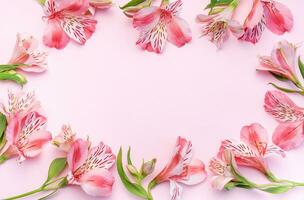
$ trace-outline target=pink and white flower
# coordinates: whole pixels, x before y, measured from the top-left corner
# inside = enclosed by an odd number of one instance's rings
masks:
[[[209,163],[209,169],[212,173],[211,180],[212,187],[218,190],[223,190],[228,183],[232,181],[237,180],[236,179],[232,172],[232,168],[237,171],[237,167],[233,153],[234,152],[232,152],[228,150],[224,150],[223,153],[211,159]]]
[[[166,40],[167,40],[178,47],[184,46],[187,43],[192,40],[191,32],[190,28],[185,20],[179,17],[180,11],[182,7],[182,0],[178,0],[174,2],[169,4],[163,4],[159,7],[153,6],[144,8],[137,12],[133,17],[133,26],[139,30],[140,34],[139,38],[136,44],[138,44],[142,49],[147,50],[152,52],[161,53],[164,48]]]
[[[226,150],[230,150],[234,153],[237,164],[243,166],[251,167],[256,169],[260,171],[265,174],[267,174],[270,172],[265,158],[273,154],[278,154],[284,157],[286,156],[283,150],[276,146],[268,143],[268,138],[267,133],[264,127],[257,123],[255,123],[248,126],[244,126],[241,131],[241,142],[238,142],[230,140],[226,140],[222,141],[222,142],[219,154],[222,154]]]
[[[90,146],[90,142],[81,139],[77,139],[74,143],[67,155],[67,159],[69,170],[68,181],[69,179],[69,184],[76,185],[80,185],[84,191],[88,194],[92,196],[107,196],[111,195],[114,178],[111,172],[109,171],[115,163],[116,159],[109,146],[108,146],[101,142],[98,146],[91,148]]]
[[[35,157],[40,154],[43,146],[49,142],[52,138],[51,133],[46,130],[46,124],[47,120],[46,117],[32,110],[23,116],[18,113],[15,114],[13,118],[9,122],[6,131],[6,136],[7,142],[4,148],[4,153],[1,155],[6,157],[7,159],[17,155],[19,156],[19,162],[29,158]]]
[[[63,125],[60,133],[53,139],[52,143],[56,146],[61,150],[65,152],[69,152],[70,149],[74,143],[76,139],[76,134],[74,133],[69,125]]]
[[[242,36],[244,32],[242,27],[239,22],[236,21],[232,19],[232,17],[235,7],[231,6],[229,6],[219,13],[211,15],[207,15],[201,14],[196,17],[196,21],[199,23],[203,24],[202,35],[203,36],[208,36],[210,41],[214,43],[218,48],[221,48],[223,43],[229,38],[229,34],[230,32],[237,37],[238,37]]]
[[[40,102],[36,99],[35,94],[34,92],[30,92],[26,93],[24,92],[20,92],[15,94],[10,91],[8,91],[8,103],[6,106],[4,103],[0,103],[0,112],[4,114],[6,117],[8,122],[9,122],[13,119],[15,115],[17,115],[21,118],[22,118],[31,112],[38,112],[41,108]]]
[[[263,71],[267,71],[281,76],[291,81],[296,84],[300,83],[299,82],[295,74],[295,67],[296,49],[297,49],[293,44],[288,42],[285,40],[278,42],[274,47],[272,51],[271,56],[261,56],[260,59],[260,64],[257,68],[257,70]]]
[[[179,137],[177,141],[175,149],[174,154],[170,161],[162,171],[154,178],[153,183],[158,184],[163,182],[170,181],[170,194],[172,200],[179,199],[181,198],[182,188],[178,183],[182,183],[188,185],[194,185],[198,184],[202,182],[206,179],[206,175],[205,166],[200,160],[192,160],[193,155],[192,150],[192,143],[183,138]]]
[[[281,35],[287,32],[291,31],[291,30],[293,26],[293,16],[291,12],[288,7],[280,3],[273,0],[263,0],[262,2],[264,10],[264,13],[266,21],[266,25],[269,30],[276,34]]]
[[[303,143],[304,139],[303,125],[304,121],[304,108],[298,106],[285,94],[281,92],[277,91],[270,91],[265,94],[264,107],[265,111],[275,118],[279,123],[273,134],[272,139],[274,143],[280,147],[285,150],[290,150],[299,147]]]
[[[38,50],[38,41],[32,36],[30,36],[22,34],[17,34],[17,39],[13,53],[11,58],[9,62],[9,64],[17,64],[16,68],[22,70],[26,72],[42,72],[46,70],[47,62],[46,64],[47,53],[43,51]]]
[[[89,8],[90,4],[89,0],[46,0],[45,3],[44,8],[47,21],[47,27],[43,39],[45,45],[50,47],[54,47],[58,49],[61,49],[65,47],[71,39],[82,45],[86,43],[86,42],[91,36],[95,32],[95,28],[97,21],[90,17],[85,15]]]

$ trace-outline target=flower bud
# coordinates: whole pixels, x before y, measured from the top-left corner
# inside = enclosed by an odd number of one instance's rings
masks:
[[[138,171],[135,166],[128,164],[126,167],[130,174],[134,177],[138,177],[139,174]]]
[[[141,171],[142,176],[145,177],[149,175],[154,172],[156,161],[157,161],[156,159],[152,159],[152,160],[146,162],[142,164]]]
[[[146,7],[149,7],[151,4],[151,0],[145,0],[143,1],[138,3],[137,1],[132,1],[121,7],[120,7],[123,11],[126,16],[132,18],[134,14],[135,14],[140,10]]]

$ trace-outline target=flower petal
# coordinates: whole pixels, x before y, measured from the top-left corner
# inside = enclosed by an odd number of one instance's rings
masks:
[[[261,125],[257,123],[255,123],[248,126],[244,126],[241,130],[241,140],[247,144],[253,149],[258,152],[259,152],[259,154],[263,156],[265,155],[268,144],[268,137],[266,129]]]
[[[232,179],[233,181],[233,177],[219,176],[218,174],[217,176],[213,176],[211,179],[211,181],[212,187],[218,190],[223,190],[226,184],[230,182]]]
[[[108,170],[104,169],[94,169],[85,174],[81,177],[81,186],[84,191],[89,195],[96,197],[103,197],[110,196],[112,192],[112,187],[114,183],[114,178],[113,176]]]
[[[168,37],[168,41],[177,46],[180,47],[191,41],[192,38],[191,34],[191,30],[189,26],[185,20],[183,19],[178,17],[174,17],[171,21],[167,26]]]
[[[83,14],[88,10],[89,6],[89,0],[62,0],[58,1],[58,6],[59,10],[64,10],[74,14]]]
[[[56,19],[49,19],[47,22],[47,24],[43,38],[43,41],[45,45],[49,47],[53,47],[59,49],[63,49],[68,43],[70,39],[69,37],[64,31],[61,26],[59,21]]]
[[[275,144],[284,150],[286,150],[286,151],[294,149],[298,147],[303,143],[304,139],[303,126],[303,122],[301,121],[299,122],[294,122],[278,124],[280,125],[274,131],[272,139],[274,144]]]
[[[174,200],[181,200],[182,198],[181,199],[183,189],[176,181],[170,180],[170,194],[171,198],[169,199]]]
[[[279,91],[268,91],[265,95],[264,103],[264,107],[266,112],[271,115],[279,122],[292,122],[303,121],[304,119],[304,109],[300,107],[299,107],[285,94]]]
[[[180,182],[187,185],[195,185],[201,183],[205,180],[207,176],[207,172],[206,172],[204,163],[202,161],[198,160],[193,160],[190,164],[190,165],[186,167],[185,172],[186,176],[181,176],[181,178],[177,177],[173,178],[178,182]]]
[[[285,40],[279,41],[281,42],[276,43],[272,51],[271,57],[273,61],[284,69],[288,71],[293,75],[295,70],[294,70],[296,54],[296,47],[291,43]]]
[[[177,1],[171,3],[165,7],[165,10],[172,14],[174,16],[178,16],[180,14],[182,7],[182,2],[181,0],[177,0]]]
[[[52,136],[50,132],[46,131],[40,131],[30,136],[27,145],[23,147],[22,152],[25,158],[26,157],[36,157],[41,152],[43,145],[45,145],[47,143],[52,140]]]
[[[87,158],[89,149],[89,142],[82,139],[77,139],[74,143],[67,155],[67,160],[69,167],[72,172],[78,168],[84,163]]]
[[[286,6],[278,2],[274,1],[270,0],[272,1],[262,3],[264,4],[264,12],[266,19],[266,24],[267,28],[271,30],[274,33],[280,35],[284,34],[286,32],[291,30],[293,26],[293,16],[289,8]]]
[[[16,140],[17,139],[21,129],[20,120],[21,122],[19,115],[17,114],[15,114],[11,119],[8,124],[6,130],[6,138],[8,143],[10,144],[14,144]]]
[[[62,21],[61,20],[61,25],[67,35],[72,39],[80,44],[85,44],[86,42],[91,36],[95,31],[96,26],[97,22],[96,20],[86,17],[79,16],[65,15]]]
[[[158,22],[160,18],[160,11],[159,7],[152,6],[150,7],[146,7],[138,11],[133,17],[133,26],[136,28],[143,28],[147,30],[149,30],[155,26]]]

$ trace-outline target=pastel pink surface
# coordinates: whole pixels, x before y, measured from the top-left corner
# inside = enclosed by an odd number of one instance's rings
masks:
[[[230,138],[238,139],[241,126],[259,121],[271,134],[277,123],[263,111],[264,94],[271,88],[267,84],[273,77],[256,72],[255,68],[258,63],[257,55],[269,55],[274,43],[284,38],[295,43],[303,41],[304,35],[303,0],[279,1],[287,4],[294,14],[295,23],[292,32],[278,37],[266,29],[260,42],[255,45],[238,41],[232,38],[223,46],[223,50],[219,51],[205,38],[199,38],[199,25],[195,23],[195,16],[201,12],[209,0],[195,0],[185,1],[181,16],[188,21],[193,32],[193,42],[179,49],[168,43],[163,54],[158,55],[140,50],[135,44],[138,32],[131,27],[131,20],[127,19],[116,6],[97,15],[99,22],[96,32],[83,48],[71,42],[64,50],[49,49],[49,69],[45,74],[28,76],[29,82],[23,89],[35,90],[49,119],[48,128],[54,135],[58,133],[63,123],[69,123],[80,136],[90,135],[91,140],[96,144],[101,140],[111,146],[114,152],[118,152],[120,145],[126,150],[129,145],[133,148],[134,159],[139,164],[142,158],[149,159],[158,157],[157,170],[162,169],[172,153],[176,138],[180,135],[193,141],[195,157],[202,159],[205,163],[216,154],[221,139]],[[14,46],[17,32],[31,33],[41,40],[46,23],[41,19],[43,11],[34,0],[2,0],[0,43],[0,63],[6,63],[9,59]],[[39,186],[47,175],[47,168],[52,159],[60,154],[50,144],[38,158],[19,164],[13,159],[0,167],[0,198],[28,191]],[[299,188],[282,195],[270,195],[255,191],[236,189],[230,192],[219,192],[211,189],[210,183],[206,182],[196,187],[185,187],[183,200],[197,200],[206,199],[219,200],[224,198],[228,200],[282,199],[303,200],[303,188]],[[304,182],[303,166],[304,168],[303,147],[287,153],[287,158],[283,159],[279,157],[271,158],[269,167],[280,177]],[[78,187],[67,187],[53,197],[53,199],[95,199],[88,196]],[[113,195],[107,200],[135,200],[134,196],[130,195],[122,186],[114,169],[117,178],[113,190]],[[169,184],[164,184],[152,191],[156,200],[169,199]],[[0,82],[0,99],[6,99],[8,89],[21,89],[14,84]],[[265,182],[261,175],[251,170],[241,169],[256,181]],[[289,95],[300,106],[304,106],[303,96]],[[303,47],[298,51],[304,56]],[[123,1],[114,2],[120,6]],[[29,199],[37,199],[37,195]]]

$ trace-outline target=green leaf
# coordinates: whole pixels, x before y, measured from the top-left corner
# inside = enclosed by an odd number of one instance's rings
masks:
[[[297,93],[303,95],[304,95],[303,92],[304,91],[294,90],[290,89],[281,87],[273,83],[268,83],[278,89],[287,93]]]
[[[132,164],[131,153],[131,147],[129,147],[127,154],[127,161],[128,165],[134,165]]]
[[[268,184],[270,185],[260,186],[259,189],[265,192],[267,192],[273,194],[279,194],[284,193],[295,187],[289,184],[283,184],[285,185],[279,184]]]
[[[39,4],[43,6],[45,4],[46,0],[37,0]]]
[[[146,199],[148,198],[148,195],[146,191],[141,185],[134,183],[132,183],[126,174],[123,167],[122,156],[122,149],[121,147],[117,156],[117,170],[121,180],[127,190],[131,193],[139,197]]]
[[[119,7],[121,8],[119,9],[125,9],[126,8],[135,6],[140,4],[146,1],[147,0],[132,0],[130,1],[124,5]]]
[[[26,78],[22,75],[17,73],[16,71],[12,70],[8,71],[2,72],[0,74],[0,80],[8,80],[13,81],[18,84],[22,86],[27,82]]]
[[[64,170],[67,165],[67,160],[64,156],[64,158],[58,158],[54,159],[50,165],[48,173],[48,177],[47,178],[46,183],[52,179],[56,177]]]
[[[299,55],[298,60],[298,65],[302,76],[304,79],[304,64],[301,60],[301,58]]]
[[[226,6],[230,4],[233,0],[211,0],[209,4],[204,8],[207,9],[213,9],[214,7],[221,6]]]
[[[271,72],[269,72],[272,76],[273,74],[273,77],[280,81],[288,81],[290,80],[285,77],[281,75]]]
[[[18,64],[13,65],[15,64],[9,65],[10,64],[6,65],[0,65],[0,72],[10,71],[11,70],[15,70],[18,65]]]
[[[0,113],[0,151],[3,148],[6,142],[5,133],[4,135],[7,126],[7,122],[6,117],[4,114]]]

